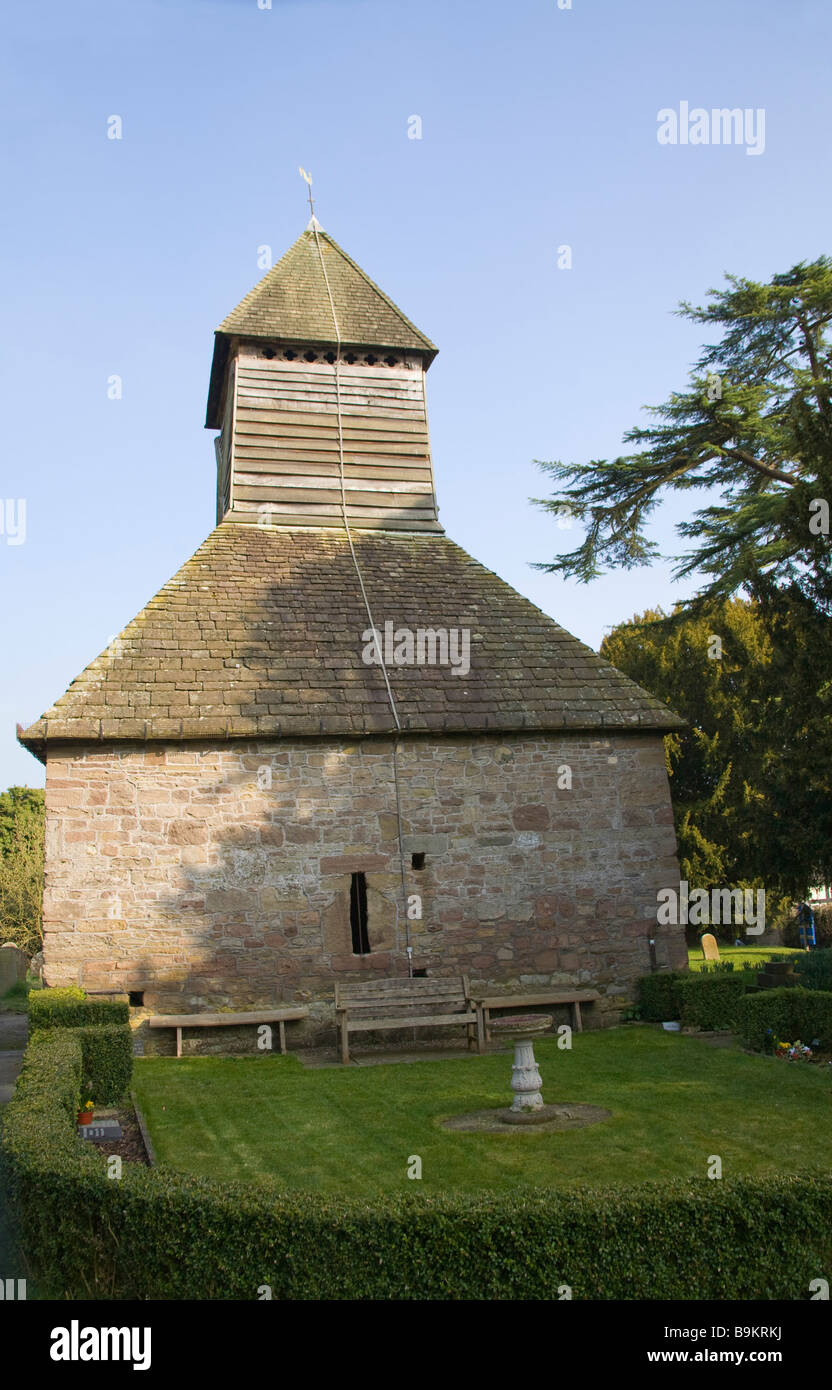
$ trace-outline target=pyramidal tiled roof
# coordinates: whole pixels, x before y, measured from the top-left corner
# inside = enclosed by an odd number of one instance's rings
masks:
[[[436,348],[324,230],[317,231],[320,254],[314,230],[307,228],[290,248],[219,326],[218,332],[241,336],[246,335],[331,343],[335,340],[332,313],[321,263],[322,255],[337,315],[341,338],[345,344],[393,347],[436,353]]]
[[[51,741],[181,739],[268,736],[354,735],[392,730],[393,723],[380,665],[365,664],[362,655],[368,622],[345,532],[268,529],[225,522],[215,529],[200,548],[44,716],[19,735],[22,742],[41,757]],[[454,675],[454,666],[389,665],[388,674],[403,730],[428,732],[571,730],[671,730],[683,724],[665,705],[640,688],[445,537],[361,531],[353,540],[377,627],[469,629],[470,672]]]
[[[211,376],[207,422],[209,428],[218,428],[217,408],[227,356],[228,342],[233,336],[333,344],[336,339],[327,281],[336,312],[341,340],[345,346],[372,346],[417,351],[432,360],[438,349],[322,228],[310,225],[281,258],[218,326]],[[321,265],[321,258],[326,268],[326,279]]]

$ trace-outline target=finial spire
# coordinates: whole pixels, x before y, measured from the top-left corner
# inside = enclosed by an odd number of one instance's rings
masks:
[[[314,205],[315,201],[312,196],[312,176],[299,165],[299,172],[308,185],[308,198],[311,216],[306,230],[314,229],[323,230],[314,213]]]

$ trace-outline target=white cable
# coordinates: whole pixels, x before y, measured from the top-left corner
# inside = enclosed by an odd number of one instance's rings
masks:
[[[336,338],[336,355],[334,370],[338,437],[340,487],[343,522],[353,563],[358,580],[383,675],[389,702],[396,728],[393,743],[393,769],[396,804],[401,881],[409,970],[412,977],[412,951],[410,947],[407,909],[408,903],[402,829],[401,802],[398,769],[398,737],[401,732],[401,726],[387,671],[381,644],[377,639],[377,631],[354,547],[348,520],[345,487],[343,432],[340,387],[341,338],[337,315],[323,256],[316,220],[313,216],[311,223],[330,306]]]

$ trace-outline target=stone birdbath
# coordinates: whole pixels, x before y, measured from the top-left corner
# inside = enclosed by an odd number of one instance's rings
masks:
[[[552,1028],[552,1017],[547,1014],[527,1014],[510,1016],[491,1020],[490,1025],[492,1036],[504,1037],[514,1042],[514,1055],[511,1084],[514,1096],[510,1114],[517,1119],[531,1119],[533,1113],[545,1109],[541,1091],[541,1079],[534,1053],[533,1041]]]
[[[552,1028],[552,1018],[546,1013],[508,1016],[490,1020],[489,1027],[491,1034],[514,1041],[515,1045],[511,1084],[514,1096],[511,1107],[486,1109],[464,1115],[449,1117],[442,1122],[444,1128],[458,1131],[506,1133],[502,1126],[539,1126],[542,1131],[550,1132],[580,1128],[611,1118],[611,1112],[593,1105],[576,1103],[544,1105],[541,1093],[541,1078],[534,1055],[533,1041]]]

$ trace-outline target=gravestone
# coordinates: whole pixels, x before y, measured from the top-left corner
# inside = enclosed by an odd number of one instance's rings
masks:
[[[25,980],[28,967],[28,957],[22,950],[13,943],[7,941],[0,949],[0,995],[5,994],[15,984]]]
[[[720,962],[720,955],[717,941],[713,933],[705,933],[701,939],[701,944],[705,960],[709,961]]]

